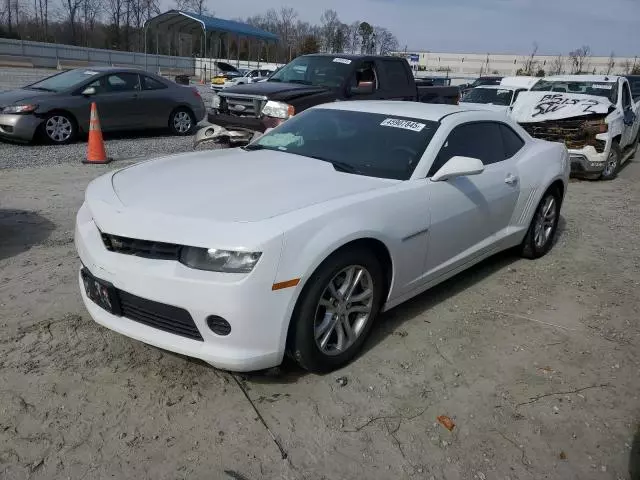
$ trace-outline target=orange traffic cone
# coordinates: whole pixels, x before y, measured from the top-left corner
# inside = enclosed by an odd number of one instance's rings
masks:
[[[87,158],[81,162],[83,163],[94,164],[104,164],[109,163],[112,159],[107,157],[99,121],[96,103],[92,101],[91,108],[87,154]]]

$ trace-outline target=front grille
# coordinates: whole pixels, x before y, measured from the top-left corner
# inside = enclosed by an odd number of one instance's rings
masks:
[[[141,298],[126,292],[119,290],[118,293],[120,300],[121,313],[123,317],[163,331],[195,340],[203,341],[203,339],[192,318],[188,311],[177,307],[164,304]]]
[[[166,260],[179,260],[181,245],[143,240],[136,239],[101,233],[102,239],[106,249],[110,251],[123,254],[153,259]]]
[[[231,94],[220,94],[220,112],[226,114],[247,117],[253,117],[258,118],[266,101],[262,97],[242,96],[234,96]]]
[[[595,133],[590,133],[584,128],[585,120],[583,117],[578,119],[573,119],[551,120],[543,122],[529,123],[522,123],[521,125],[532,137],[548,141],[564,143],[568,149],[580,149],[588,145],[596,146]]]

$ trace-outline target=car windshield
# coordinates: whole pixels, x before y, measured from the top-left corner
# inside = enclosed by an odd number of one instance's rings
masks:
[[[474,88],[464,95],[462,101],[469,103],[490,104],[494,105],[509,106],[512,100],[513,92],[514,91],[507,89]]]
[[[437,122],[391,115],[331,109],[311,109],[293,117],[277,128],[267,133],[245,148],[249,150],[267,149],[290,153],[331,163],[337,171],[375,177],[402,180],[409,179],[439,125]]]
[[[271,82],[282,82],[297,83],[334,88],[339,87],[344,84],[346,79],[352,71],[350,59],[328,56],[303,56],[297,58],[272,75],[268,81]]]
[[[531,91],[543,91],[558,92],[591,95],[607,98],[612,103],[616,103],[617,95],[617,83],[610,82],[582,81],[541,80],[531,88]]]
[[[63,72],[47,78],[26,87],[30,89],[46,91],[54,91],[54,92],[66,90],[74,87],[80,84],[98,74],[99,72],[89,69],[76,69]]]

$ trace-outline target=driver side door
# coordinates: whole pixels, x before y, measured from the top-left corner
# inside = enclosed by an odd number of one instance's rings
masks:
[[[634,111],[634,105],[632,99],[630,88],[628,83],[623,81],[622,86],[622,92],[621,96],[623,116],[623,129],[621,141],[621,147],[624,148],[632,144],[634,141],[638,131],[637,127],[638,123],[637,114],[639,113]]]

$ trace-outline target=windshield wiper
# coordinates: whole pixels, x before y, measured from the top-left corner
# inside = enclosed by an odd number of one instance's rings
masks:
[[[296,79],[292,79],[294,80],[289,80],[288,83],[300,84],[307,85],[312,85],[312,83],[311,81]]]
[[[348,173],[359,173],[357,169],[356,169],[350,164],[343,162],[335,160],[331,160],[323,158],[318,156],[310,155],[303,155],[314,159],[326,162],[331,163],[335,170],[338,171]]]
[[[56,90],[51,89],[43,87],[36,87],[31,86],[27,87],[27,88],[40,91],[42,91],[55,92]]]
[[[266,81],[273,82],[282,82],[282,80],[278,78],[270,78]]]
[[[268,149],[269,148],[263,145],[254,143],[255,144],[250,144],[240,148],[244,149],[242,150],[249,151],[255,151],[259,150]]]

